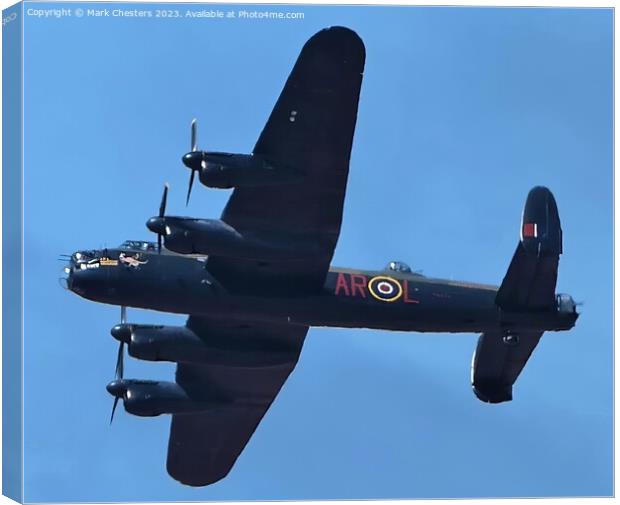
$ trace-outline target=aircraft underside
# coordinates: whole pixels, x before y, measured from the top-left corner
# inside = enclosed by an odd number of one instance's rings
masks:
[[[166,215],[168,186],[164,190],[158,214],[147,221],[147,228],[157,235],[157,242],[129,241],[118,248],[73,253],[65,270],[67,288],[86,299],[121,306],[121,321],[110,332],[119,343],[116,377],[106,388],[114,398],[112,417],[120,400],[127,412],[140,416],[172,415],[167,461],[168,474],[186,485],[205,486],[225,477],[297,363],[310,326],[321,326],[426,332],[480,333],[472,362],[471,384],[476,397],[487,403],[511,401],[514,384],[545,331],[569,330],[577,320],[576,304],[570,296],[555,293],[563,237],[555,199],[547,187],[534,187],[527,196],[516,250],[500,287],[428,278],[395,261],[386,270],[368,271],[330,268],[339,234],[365,59],[364,43],[352,30],[336,26],[316,33],[304,46],[264,128],[250,154],[202,151],[197,148],[197,124],[191,123],[191,149],[181,160],[190,171],[188,203],[196,174],[206,187],[235,188],[219,220]],[[133,359],[178,363],[174,382],[123,378],[125,349]],[[126,306],[189,315],[185,326],[162,326],[127,321]]]

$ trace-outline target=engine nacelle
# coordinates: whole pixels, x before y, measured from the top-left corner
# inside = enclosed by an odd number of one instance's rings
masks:
[[[296,238],[289,234],[285,237],[274,234],[263,233],[261,234],[241,233],[223,221],[214,219],[201,219],[167,216],[150,218],[146,225],[150,230],[163,236],[165,247],[170,250],[182,254],[199,254],[268,261],[289,260],[300,260],[310,258],[322,253],[322,249],[316,238],[311,238],[301,233]]]
[[[231,337],[207,336],[203,339],[186,326],[175,326],[120,324],[111,329],[111,333],[117,340],[125,342],[128,346],[128,352],[134,358],[151,361],[165,361],[183,363],[217,364],[227,366],[254,367],[275,366],[294,362],[297,358],[297,350],[285,344],[275,345],[271,342],[262,342],[259,337],[255,338],[250,336],[247,340]]]
[[[145,325],[129,325],[130,337],[128,344],[128,351],[131,356],[139,359],[151,361],[192,362],[206,362],[208,357],[206,344],[193,332],[185,327]]]
[[[226,400],[215,398],[191,398],[177,383],[161,381],[126,379],[112,381],[107,387],[108,392],[117,398],[123,400],[124,407],[127,412],[139,416],[150,417],[165,414],[192,413],[206,411],[223,404]]]
[[[303,178],[302,174],[290,167],[285,167],[272,163],[260,156],[211,152],[199,152],[193,155],[201,155],[199,178],[201,183],[208,187],[225,189],[237,187],[257,187],[298,182]]]

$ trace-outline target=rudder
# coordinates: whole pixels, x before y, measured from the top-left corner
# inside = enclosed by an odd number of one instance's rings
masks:
[[[557,279],[559,256],[562,252],[562,230],[555,198],[547,187],[538,186],[529,191],[522,217],[519,243],[510,265],[496,296],[496,305],[505,310],[545,310],[555,306],[555,290]]]

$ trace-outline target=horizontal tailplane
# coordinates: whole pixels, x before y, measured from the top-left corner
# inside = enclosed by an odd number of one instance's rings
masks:
[[[545,187],[536,186],[529,193],[523,211],[519,242],[506,274],[496,296],[496,305],[504,312],[535,312],[557,311],[557,305],[555,291],[558,271],[559,257],[562,252],[562,231],[556,202],[550,190]],[[481,401],[492,403],[498,403],[512,400],[513,386],[541,338],[545,330],[500,327],[495,331],[487,331],[480,336],[472,362],[471,379],[474,392]]]
[[[512,388],[518,377],[544,332],[533,332],[507,333],[498,331],[496,332],[485,332],[480,337],[472,361],[471,380],[474,393],[481,401],[489,403],[499,403],[512,400]]]

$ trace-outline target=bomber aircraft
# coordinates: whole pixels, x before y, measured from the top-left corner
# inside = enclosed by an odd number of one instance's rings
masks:
[[[198,150],[196,143],[196,123],[191,124],[191,149],[181,160],[190,171],[188,202],[196,173],[205,187],[235,188],[219,220],[166,216],[167,185],[163,194],[158,215],[149,219],[146,227],[157,235],[157,242],[127,241],[115,249],[75,251],[65,269],[67,288],[86,299],[121,306],[121,323],[112,328],[111,335],[120,342],[115,379],[106,388],[114,398],[112,416],[120,398],[127,412],[140,416],[172,415],[167,460],[167,473],[185,485],[204,486],[225,478],[297,362],[310,326],[426,332],[473,332],[481,334],[472,360],[471,379],[474,394],[484,402],[497,403],[512,400],[513,385],[545,331],[570,330],[577,320],[576,304],[569,295],[555,294],[559,256],[562,252],[562,232],[555,198],[546,187],[534,187],[526,198],[517,248],[500,287],[430,278],[414,272],[402,262],[391,262],[385,270],[371,271],[329,267],[339,235],[366,48],[355,32],[341,26],[321,30],[307,41],[250,155]],[[177,363],[175,382],[123,378],[124,347],[133,358]],[[185,326],[161,326],[126,322],[126,306],[189,315]]]

